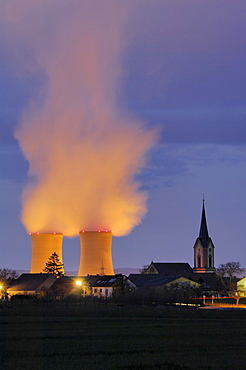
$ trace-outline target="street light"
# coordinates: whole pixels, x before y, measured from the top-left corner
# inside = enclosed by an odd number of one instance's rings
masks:
[[[85,287],[84,283],[80,280],[76,280],[76,282],[75,282],[77,286],[82,288],[81,291],[81,293],[83,288],[83,295],[85,298],[86,292],[85,291]]]

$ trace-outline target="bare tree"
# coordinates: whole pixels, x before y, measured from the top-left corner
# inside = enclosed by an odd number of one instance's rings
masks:
[[[149,265],[143,265],[143,267],[139,270],[140,274],[146,274],[146,273],[148,269]]]
[[[220,264],[216,271],[226,289],[233,290],[235,289],[232,287],[233,283],[233,281],[237,275],[242,273],[244,270],[241,266],[239,262],[228,262],[225,264]]]
[[[217,269],[217,274],[222,277],[229,277],[230,279],[231,282],[233,278],[233,277],[243,272],[243,268],[241,268],[241,266],[239,262],[228,262],[225,264],[221,264]]]
[[[16,279],[18,276],[18,274],[16,270],[9,269],[5,268],[1,269],[0,270],[0,280],[9,281]]]

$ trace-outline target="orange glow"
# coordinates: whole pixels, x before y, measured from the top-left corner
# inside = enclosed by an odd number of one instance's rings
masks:
[[[43,16],[38,18],[41,23],[34,29],[32,13],[35,7],[26,2],[18,11],[13,7],[12,11],[16,13],[20,28],[19,38],[29,42],[37,63],[47,79],[41,100],[34,101],[22,116],[22,120],[15,134],[29,164],[29,172],[30,180],[23,193],[23,202],[22,221],[28,232],[35,230],[44,233],[54,230],[61,231],[67,236],[76,236],[79,230],[114,230],[114,236],[126,235],[139,223],[146,212],[146,193],[140,190],[141,184],[136,180],[136,176],[145,164],[146,153],[156,143],[157,135],[156,130],[147,129],[142,121],[118,109],[116,98],[120,89],[121,67],[121,57],[125,41],[123,31],[131,6],[124,2],[105,1],[101,7],[94,1],[87,1],[85,6],[74,5],[73,12],[67,11],[60,20],[56,12],[52,13],[49,7],[42,7]],[[45,37],[46,27],[42,22],[47,16],[56,23],[49,38]],[[24,24],[25,32],[21,35]]]

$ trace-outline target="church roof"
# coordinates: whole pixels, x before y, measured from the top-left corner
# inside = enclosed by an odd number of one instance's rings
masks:
[[[150,267],[153,266],[154,266],[159,275],[160,274],[168,276],[186,276],[192,274],[193,271],[191,267],[188,263],[172,263],[166,262],[168,263],[158,262],[152,262],[149,267],[148,270],[150,270],[146,273],[151,273]]]
[[[207,224],[206,217],[204,202],[204,199],[203,202],[202,213],[201,222],[199,236],[199,238],[202,243],[203,247],[207,247],[209,242],[212,239],[209,236]]]

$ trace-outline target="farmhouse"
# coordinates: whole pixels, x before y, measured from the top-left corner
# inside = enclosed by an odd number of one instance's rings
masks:
[[[35,294],[44,289],[48,290],[54,283],[57,280],[55,276],[51,274],[45,274],[39,273],[41,274],[22,274],[7,290],[8,293],[10,297],[14,295],[26,295]]]

